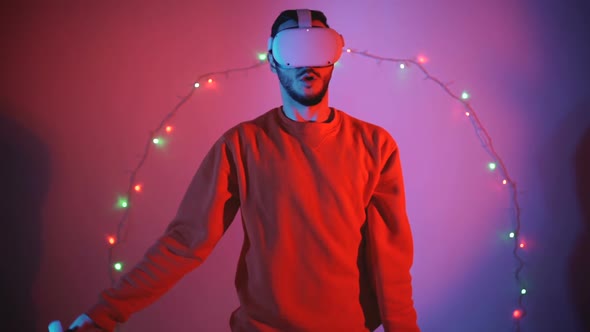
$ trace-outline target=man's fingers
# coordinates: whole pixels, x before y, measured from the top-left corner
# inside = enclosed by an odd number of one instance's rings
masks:
[[[92,323],[88,322],[87,322],[80,326],[73,329],[69,329],[65,332],[100,332],[104,331],[102,330]]]

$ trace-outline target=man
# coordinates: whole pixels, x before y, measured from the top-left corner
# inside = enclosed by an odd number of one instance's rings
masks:
[[[410,270],[413,258],[413,242],[405,207],[404,189],[398,149],[394,140],[384,129],[354,118],[328,105],[328,87],[335,63],[342,53],[343,38],[329,27],[323,12],[307,10],[288,10],[279,15],[272,27],[268,58],[272,72],[278,75],[283,105],[227,131],[208,152],[189,186],[176,215],[165,233],[147,253],[142,261],[121,278],[116,286],[103,292],[98,303],[71,325],[79,331],[110,331],[134,313],[154,302],[187,273],[203,262],[227,229],[240,208],[244,232],[244,240],[235,280],[240,306],[231,314],[230,325],[233,332],[324,331],[373,331],[381,322],[387,332],[419,332],[413,302]]]

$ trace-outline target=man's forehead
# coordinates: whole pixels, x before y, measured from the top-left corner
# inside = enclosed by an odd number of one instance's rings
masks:
[[[291,19],[279,25],[278,31],[280,31],[291,28],[295,28],[298,27],[298,24],[296,20]],[[327,27],[319,20],[312,20],[312,26],[317,27]]]

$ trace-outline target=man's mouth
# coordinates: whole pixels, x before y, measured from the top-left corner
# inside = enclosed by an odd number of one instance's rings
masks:
[[[299,79],[302,80],[307,81],[311,81],[317,78],[319,78],[319,75],[311,70],[308,70],[304,72],[305,73],[299,75]]]

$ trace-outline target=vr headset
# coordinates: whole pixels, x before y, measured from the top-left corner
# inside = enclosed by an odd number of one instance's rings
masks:
[[[311,11],[306,9],[297,10],[298,22],[298,26],[294,28],[288,28],[277,33],[275,37],[269,38],[268,45],[268,49],[277,63],[282,67],[290,68],[305,67],[324,67],[333,65],[340,59],[344,45],[344,39],[339,33],[332,29],[323,27],[316,27],[312,26],[312,22]]]

